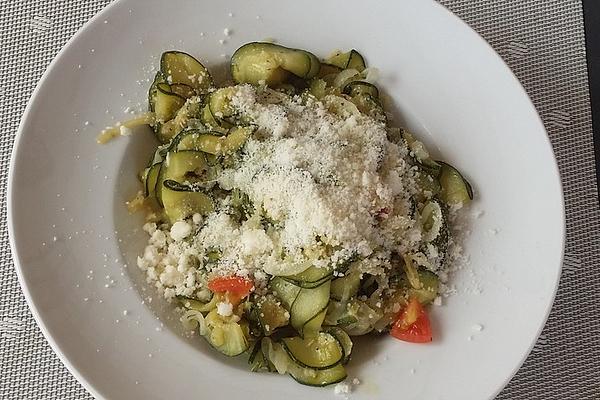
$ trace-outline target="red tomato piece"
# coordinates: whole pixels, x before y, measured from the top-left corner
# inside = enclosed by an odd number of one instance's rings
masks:
[[[254,286],[253,282],[244,278],[236,276],[229,276],[225,277],[217,277],[208,282],[208,288],[215,293],[225,293],[229,301],[234,304],[238,303],[241,299],[245,297],[253,290]]]
[[[416,298],[411,298],[410,302],[404,310],[400,313],[398,318],[392,327],[390,334],[397,339],[413,343],[426,343],[432,341],[432,333],[429,319],[426,312]]]

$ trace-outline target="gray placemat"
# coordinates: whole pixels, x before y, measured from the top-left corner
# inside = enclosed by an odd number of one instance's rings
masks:
[[[582,6],[580,0],[440,0],[488,40],[507,62],[527,89],[544,121],[556,152],[564,184],[567,213],[567,243],[564,270],[555,306],[539,341],[523,367],[497,399],[531,400],[600,399],[600,220],[594,165],[592,129],[588,90]],[[109,0],[1,0],[0,9],[0,149],[0,399],[80,399],[91,397],[62,365],[45,340],[33,320],[20,289],[11,259],[6,224],[6,185],[10,153],[20,117],[35,85],[52,58],[81,25],[107,4]]]

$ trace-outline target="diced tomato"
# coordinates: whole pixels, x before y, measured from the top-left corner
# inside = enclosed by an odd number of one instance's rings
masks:
[[[411,298],[406,308],[402,311],[400,313],[398,318],[392,327],[391,331],[391,335],[397,339],[413,343],[426,343],[432,341],[432,333],[429,319],[426,312],[416,298]]]
[[[234,305],[237,304],[253,290],[254,286],[253,282],[244,278],[236,276],[229,276],[225,277],[217,277],[208,282],[208,288],[215,293],[225,293],[227,300]]]

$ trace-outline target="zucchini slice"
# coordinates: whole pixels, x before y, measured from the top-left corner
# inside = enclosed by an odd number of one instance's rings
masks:
[[[347,333],[342,329],[338,327],[332,326],[334,327],[328,327],[325,331],[334,337],[339,343],[342,348],[344,353],[344,357],[341,364],[346,364],[350,360],[352,348],[353,348],[353,343],[351,339]]]
[[[284,307],[289,311],[298,296],[300,292],[301,288],[279,277],[274,277],[270,282],[270,288],[281,301]]]
[[[212,296],[211,300],[207,303],[202,302],[197,299],[190,298],[185,296],[177,295],[176,298],[181,304],[183,306],[188,309],[198,311],[203,313],[207,313],[215,309],[218,302],[222,300],[221,296],[217,294]]]
[[[371,307],[365,302],[355,299],[345,302],[340,302],[333,300],[329,304],[325,323],[329,325],[337,325],[344,329],[347,334],[353,336],[357,336],[366,334],[373,330],[375,323],[384,315],[381,311]]]
[[[393,323],[393,322],[397,320],[398,312],[407,305],[406,291],[402,290],[396,290],[392,295],[384,297],[381,309],[383,313],[382,317],[374,324],[374,330],[380,333],[388,331]]]
[[[182,83],[174,83],[170,85],[171,89],[172,92],[178,95],[187,99],[188,99],[196,95],[196,92],[194,88],[186,84]]]
[[[422,283],[420,281],[418,271],[418,267],[413,261],[415,256],[410,254],[402,256],[404,261],[403,265],[407,280],[411,287],[415,289],[419,289],[422,287]]]
[[[312,337],[318,334],[321,330],[323,322],[324,322],[327,311],[327,307],[326,307],[303,325],[301,333],[303,337]]]
[[[219,151],[216,155],[225,155],[233,153],[240,149],[251,136],[255,130],[255,128],[251,126],[237,126],[230,129],[226,138],[224,145],[222,145]]]
[[[246,44],[238,49],[233,55],[231,59],[231,71],[233,79],[236,83],[248,83],[257,85],[263,82],[269,86],[273,86],[284,83],[289,79],[291,74],[307,80],[317,75],[320,68],[320,64],[317,58],[313,54],[303,50],[294,49],[270,43],[258,42],[254,42]]]
[[[324,324],[328,326],[344,326],[356,322],[357,320],[355,317],[349,314],[348,309],[349,301],[338,301],[333,299],[329,302]]]
[[[321,64],[319,60],[313,53],[305,51],[306,50],[300,50],[298,51],[302,51],[309,57],[310,61],[310,69],[308,74],[300,77],[306,80],[310,79],[318,75],[320,68]]]
[[[160,164],[155,164],[149,168],[145,178],[144,184],[145,190],[145,196],[151,198],[155,197],[155,189],[162,163],[158,163]]]
[[[357,336],[364,335],[370,332],[374,329],[374,325],[382,318],[383,312],[370,306],[365,302],[356,300],[350,304],[348,309],[352,317],[356,319],[356,321],[348,324],[343,327],[347,334],[353,336]]]
[[[315,288],[302,288],[298,294],[290,309],[290,323],[303,337],[305,332],[305,324],[310,321],[327,308],[329,302],[330,292],[330,281],[328,281]],[[310,333],[314,332],[314,328],[311,324],[306,331]],[[320,321],[316,320],[314,321],[318,323]]]
[[[254,131],[254,127],[233,127],[229,132],[227,136],[219,136],[198,131],[189,131],[186,136],[181,138],[177,145],[177,151],[188,150],[201,151],[213,155],[220,156],[230,154],[241,148]]]
[[[320,78],[324,77],[328,75],[332,75],[340,73],[343,69],[338,66],[326,63],[320,63],[321,66],[318,74],[317,77]]]
[[[294,275],[289,276],[285,276],[282,278],[293,284],[302,288],[314,288],[319,286],[332,278],[332,273],[331,269],[327,268],[319,268],[312,266],[302,272]]]
[[[199,118],[201,114],[201,104],[198,98],[193,99],[188,99],[182,107],[177,112],[174,118],[160,125],[156,131],[157,137],[161,143],[167,143],[181,132],[191,119]],[[174,84],[170,87],[173,88]]]
[[[160,142],[164,144],[168,143],[171,139],[177,135],[181,129],[177,125],[175,119],[171,119],[171,120],[164,123],[160,123],[155,126],[155,133],[157,138]]]
[[[256,303],[256,317],[266,337],[270,335],[278,328],[287,325],[289,321],[289,312],[276,300],[274,296],[269,295]]]
[[[312,95],[319,100],[324,97],[327,93],[327,83],[322,79],[314,79],[310,81],[309,86],[307,89],[307,92]]]
[[[157,121],[163,123],[174,118],[178,110],[186,103],[186,99],[172,92],[170,85],[163,83],[158,83],[156,86],[156,91],[154,97],[154,110]]]
[[[215,308],[205,318],[207,331],[204,336],[211,346],[223,354],[230,357],[239,355],[246,351],[249,347],[249,343],[241,324],[231,321],[226,321],[218,314]]]
[[[329,369],[317,370],[309,368],[303,368],[293,363],[291,363],[289,367],[289,373],[297,382],[305,385],[321,387],[341,382],[348,376],[343,365],[339,364]]]
[[[166,154],[165,160],[162,164],[156,180],[155,189],[155,193],[159,204],[163,206],[163,193],[165,188],[163,183],[167,180],[171,180],[183,184],[187,184],[201,182],[209,168],[205,157],[203,153],[196,151],[183,151],[177,152],[171,151]]]
[[[206,215],[214,210],[214,205],[211,197],[204,193],[195,191],[191,187],[184,185],[172,180],[167,180],[163,182],[162,196],[162,200],[166,215],[171,223],[187,218],[196,213]]]
[[[270,338],[263,338],[261,341],[261,348],[263,356],[267,361],[268,367],[282,374],[287,372],[297,381],[302,384],[313,386],[325,386],[337,383],[345,379],[347,376],[345,369],[341,363],[326,369],[318,369],[302,367],[293,361],[280,343],[273,342]]]
[[[256,372],[264,370],[271,372],[269,362],[266,358],[261,350],[261,339],[258,339],[255,343],[252,350],[248,360],[250,367],[251,372]]]
[[[419,164],[420,170],[416,178],[419,184],[420,194],[418,200],[423,201],[429,198],[433,197],[438,196],[441,190],[441,185],[438,178],[435,172],[433,176],[430,172],[432,168],[426,167],[422,164]]]
[[[341,301],[346,301],[355,296],[358,292],[360,287],[361,273],[357,271],[352,272],[348,273],[344,276],[333,280],[331,284],[331,298]]]
[[[464,178],[456,168],[444,162],[438,161],[436,162],[441,165],[439,177],[439,181],[441,185],[441,189],[440,196],[441,200],[450,205],[463,204],[469,203],[473,198],[473,192],[472,187],[468,181]]]
[[[283,305],[289,312],[291,326],[299,332],[301,336],[311,335],[319,331],[325,317],[330,294],[330,280],[326,281],[319,286],[314,288],[302,288],[280,277],[274,277],[271,282],[271,289],[281,301]]]
[[[341,363],[326,369],[318,369],[302,367],[293,361],[281,344],[273,342],[270,338],[263,338],[261,341],[261,349],[264,357],[267,361],[269,367],[281,374],[288,373],[297,381],[302,384],[313,386],[325,386],[337,383],[345,379],[347,376],[345,369]]]
[[[338,340],[330,334],[325,332],[319,332],[316,336],[308,338],[294,337],[284,338],[280,341],[293,362],[302,367],[319,370],[331,368],[341,363],[344,358],[344,351]]]
[[[327,63],[342,69],[355,69],[361,72],[366,68],[366,63],[364,59],[360,53],[353,49],[350,51],[345,53],[339,52],[335,54],[325,61]]]
[[[383,109],[379,102],[369,94],[365,93],[359,93],[351,98],[350,102],[354,103],[360,112],[376,120],[377,121],[385,123],[387,118]]]
[[[412,297],[416,297],[418,301],[422,304],[427,304],[432,302],[437,296],[439,292],[439,280],[438,276],[434,273],[428,270],[422,269],[418,269],[419,280],[422,286],[418,289],[412,288],[408,289],[408,294]]]
[[[416,139],[411,133],[406,130],[402,130],[401,133],[402,137],[405,141],[410,151],[410,156],[422,167],[429,173],[437,177],[441,165],[432,159],[429,152],[425,146],[424,143]]]
[[[163,162],[170,148],[170,144],[162,144],[164,145],[159,145],[158,147],[151,157],[147,165],[150,167],[156,164],[159,164]]]
[[[156,97],[158,89],[157,88],[158,84],[162,83],[166,83],[166,79],[162,73],[158,71],[155,76],[153,82],[150,87],[148,93],[148,107],[149,111],[154,112],[155,110]]]
[[[220,120],[214,117],[212,113],[208,104],[202,108],[200,119],[207,127],[211,129],[211,133],[217,135],[225,135],[233,125],[226,121]]]
[[[352,97],[362,94],[366,94],[370,96],[374,99],[379,99],[379,92],[378,88],[374,85],[368,82],[362,81],[353,81],[345,85],[342,92]]]
[[[209,95],[208,105],[212,116],[218,120],[226,120],[234,115],[235,111],[231,105],[231,101],[232,97],[236,94],[237,90],[235,87],[225,87],[217,90]]]
[[[360,53],[355,50],[351,50],[350,53],[348,60],[348,63],[346,67],[347,69],[351,68],[356,69],[360,72],[362,72],[366,67],[366,63],[363,57]]]
[[[214,135],[210,133],[192,133],[191,132],[180,140],[176,147],[177,151],[197,151],[215,155],[219,154],[221,146],[223,146],[226,138],[221,136]]]
[[[347,85],[352,82],[362,79],[362,75],[358,70],[354,69],[344,69],[343,71],[336,75],[331,83],[331,87],[332,86],[340,91]]]
[[[440,207],[441,211],[441,226],[437,236],[433,237],[430,242],[433,246],[437,247],[438,252],[442,259],[446,256],[446,252],[448,248],[449,244],[450,235],[450,231],[448,223],[448,211],[447,206],[440,201],[436,199],[430,200],[437,203]]]
[[[199,94],[207,93],[209,89],[213,86],[213,81],[211,76],[207,69],[196,59],[187,53],[176,51],[170,51],[162,54],[160,62],[160,70],[167,81],[171,84],[184,84],[194,89]]]

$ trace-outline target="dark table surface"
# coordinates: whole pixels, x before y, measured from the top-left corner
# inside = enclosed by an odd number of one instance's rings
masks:
[[[591,102],[592,106],[593,131],[594,135],[594,143],[596,159],[596,175],[600,178],[600,0],[583,0],[586,37],[586,41],[588,65],[588,70]]]

